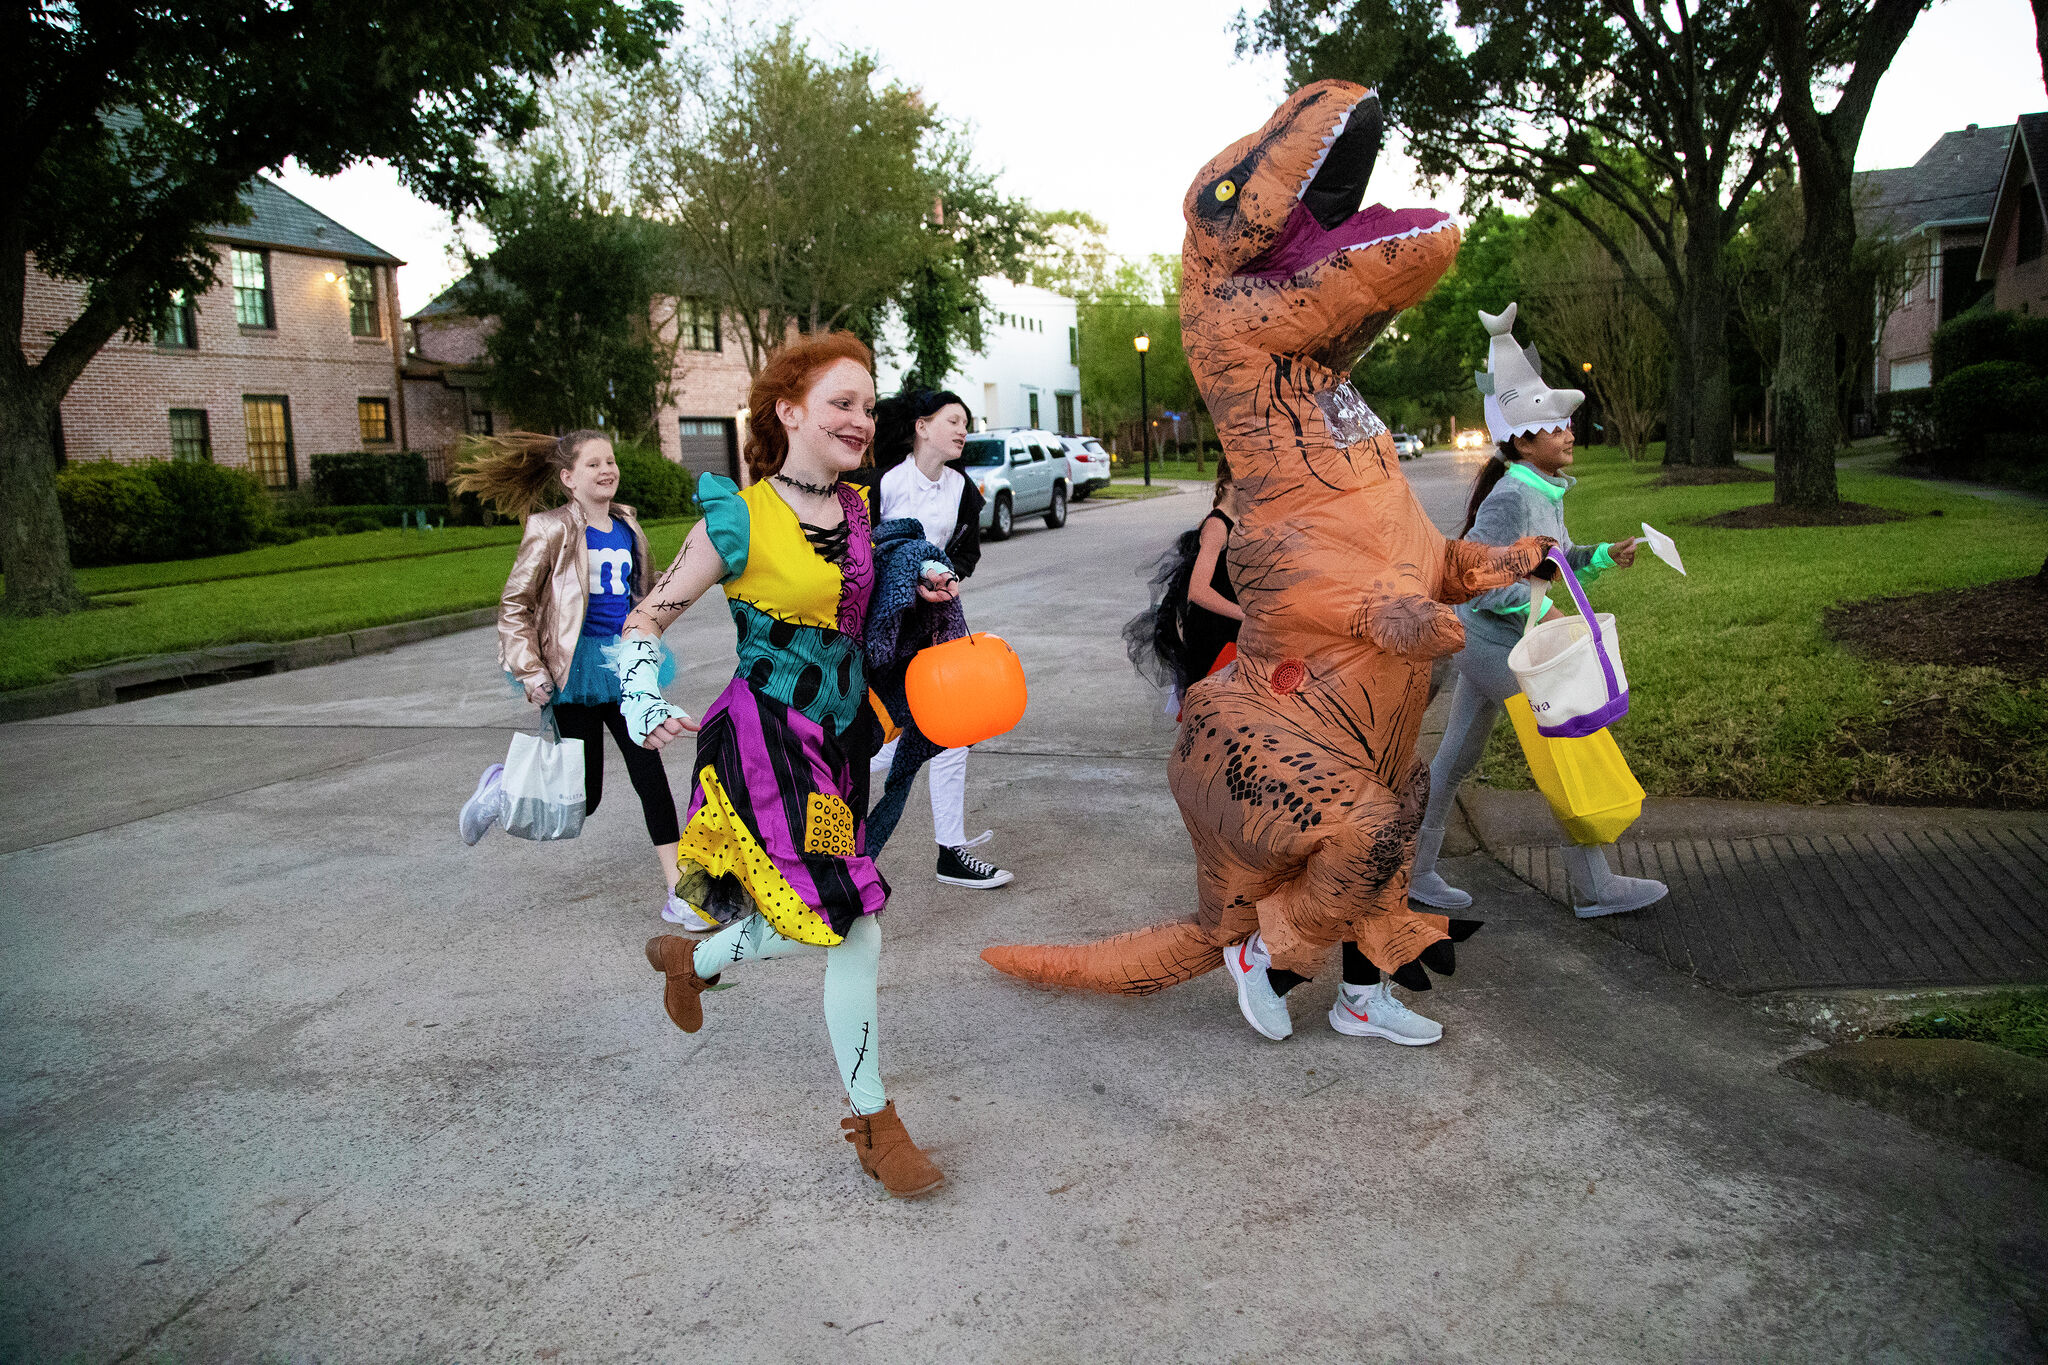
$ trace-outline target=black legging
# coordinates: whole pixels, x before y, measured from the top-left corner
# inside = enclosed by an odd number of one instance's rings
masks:
[[[561,738],[583,740],[585,757],[585,815],[594,814],[601,801],[604,769],[603,732],[608,728],[624,758],[630,780],[640,800],[650,841],[657,847],[678,842],[680,830],[678,813],[659,752],[634,743],[616,702],[597,706],[560,703],[552,708]]]

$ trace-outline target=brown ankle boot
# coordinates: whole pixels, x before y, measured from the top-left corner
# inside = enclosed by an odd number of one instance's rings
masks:
[[[688,1034],[698,1031],[703,1023],[701,993],[719,980],[718,974],[708,979],[700,978],[695,971],[693,957],[696,945],[692,941],[673,935],[658,935],[647,942],[645,949],[646,958],[654,968],[665,973],[667,980],[664,997],[664,1009],[677,1027]]]
[[[945,1181],[942,1173],[910,1139],[891,1101],[879,1112],[869,1115],[854,1115],[840,1121],[848,1141],[852,1142],[865,1173],[881,1181],[891,1197],[902,1199],[915,1198],[931,1192]]]

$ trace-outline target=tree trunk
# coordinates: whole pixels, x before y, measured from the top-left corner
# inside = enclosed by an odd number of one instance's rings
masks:
[[[1693,407],[1693,357],[1681,337],[1673,336],[1671,373],[1665,419],[1667,437],[1664,464],[1670,466],[1690,465],[1691,461],[1690,435]]]
[[[55,488],[54,409],[26,392],[18,374],[0,376],[0,567],[5,573],[4,611],[11,615],[43,615],[77,611],[84,603],[73,582],[68,542]]]
[[[1687,269],[1684,296],[1677,301],[1680,319],[1679,351],[1690,353],[1690,392],[1687,403],[1682,462],[1697,466],[1731,466],[1735,463],[1732,400],[1729,381],[1727,343],[1729,303],[1722,258],[1726,235],[1719,229],[1723,219],[1716,206],[1689,219],[1685,252]],[[1674,462],[1667,447],[1667,464]]]
[[[1840,432],[1838,420],[1837,343],[1834,300],[1844,283],[1845,268],[1854,239],[1853,222],[1846,234],[1825,225],[1817,235],[1810,216],[1806,235],[1788,265],[1776,383],[1774,502],[1787,507],[1828,508],[1839,503],[1835,461]]]

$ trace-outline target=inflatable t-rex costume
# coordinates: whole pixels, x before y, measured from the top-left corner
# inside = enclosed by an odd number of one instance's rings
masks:
[[[1214,969],[1225,947],[1259,931],[1275,966],[1313,976],[1333,943],[1353,940],[1379,969],[1427,985],[1414,961],[1448,969],[1450,922],[1407,908],[1408,871],[1428,780],[1414,753],[1434,659],[1462,648],[1463,630],[1449,605],[1526,575],[1549,542],[1531,537],[1504,549],[1447,539],[1434,528],[1400,473],[1389,434],[1345,377],[1353,363],[1396,314],[1424,297],[1455,258],[1460,234],[1443,212],[1359,207],[1381,140],[1378,98],[1355,84],[1325,80],[1293,94],[1259,132],[1236,142],[1205,166],[1187,194],[1181,302],[1184,346],[1235,475],[1240,514],[1226,557],[1245,617],[1236,666],[1191,687],[1167,775],[1197,853],[1198,915],[1083,946],[989,948],[982,957],[1000,970],[1041,984],[1145,995]]]

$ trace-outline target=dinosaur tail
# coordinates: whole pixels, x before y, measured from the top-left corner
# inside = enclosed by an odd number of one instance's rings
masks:
[[[1140,996],[1156,992],[1216,969],[1222,962],[1222,948],[1211,943],[1207,934],[1192,919],[1161,924],[1081,945],[999,945],[983,950],[982,959],[998,970],[1041,987],[1085,989],[1104,993]]]

